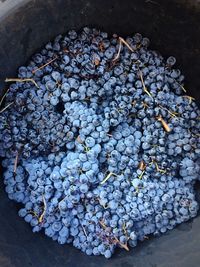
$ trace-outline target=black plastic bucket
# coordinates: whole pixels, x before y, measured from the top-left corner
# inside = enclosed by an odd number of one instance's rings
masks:
[[[200,0],[191,1],[177,0],[88,0],[0,0],[0,92],[2,93],[5,87],[4,81],[6,77],[14,76],[17,68],[28,60],[29,56],[47,42],[58,34],[63,33],[70,29],[79,29],[86,25],[93,26],[111,33],[117,33],[124,36],[138,31],[151,39],[151,48],[159,51],[165,56],[174,55],[177,59],[177,64],[186,76],[185,86],[191,96],[192,94],[200,104]],[[109,261],[101,257],[87,256],[69,245],[62,246],[41,234],[33,234],[29,225],[24,222],[17,214],[18,206],[8,199],[4,191],[4,186],[1,178],[0,192],[0,267],[59,267],[63,266],[68,267],[150,267],[200,267],[200,255],[199,251],[200,245],[200,217],[182,225],[160,237],[148,240],[140,244],[129,252],[119,250]]]

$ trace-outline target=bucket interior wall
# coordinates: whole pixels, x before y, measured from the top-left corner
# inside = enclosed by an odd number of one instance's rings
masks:
[[[18,66],[25,64],[31,55],[43,45],[60,33],[64,33],[71,29],[79,30],[84,26],[96,27],[109,33],[117,33],[123,37],[138,32],[149,38],[151,42],[150,48],[160,51],[165,57],[173,55],[177,58],[177,67],[181,69],[186,77],[185,84],[188,94],[194,96],[200,104],[200,65],[200,5],[198,0],[189,1],[165,0],[79,0],[74,1],[68,0],[36,0],[32,1],[24,0],[0,0],[0,95],[6,87],[4,81],[6,77],[14,77]],[[160,237],[152,238],[140,244],[129,252],[118,250],[111,260],[107,260],[102,257],[87,256],[70,245],[61,246],[47,237],[42,233],[34,234],[28,224],[18,217],[17,212],[19,207],[13,202],[8,199],[4,191],[4,185],[1,177],[0,189],[0,267],[30,267],[59,267],[63,266],[78,267],[93,267],[97,266],[114,267],[175,267],[195,267],[199,266],[200,258],[199,250],[200,244],[200,216],[192,221],[181,225],[175,229]]]

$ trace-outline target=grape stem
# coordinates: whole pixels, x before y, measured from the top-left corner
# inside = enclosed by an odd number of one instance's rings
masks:
[[[42,195],[44,205],[42,214],[40,216],[38,222],[39,220],[39,224],[40,223],[43,221],[45,213],[46,213],[46,210],[47,206],[46,201],[44,195]]]
[[[132,52],[134,52],[133,48],[131,48],[131,46],[121,37],[119,37],[119,47],[118,52],[114,59],[113,58],[113,62],[117,60],[119,58],[122,47],[122,43],[123,44],[128,47],[128,49]]]
[[[9,90],[9,88],[8,88],[2,97],[0,101],[0,107],[2,105],[3,101],[7,94]]]
[[[162,123],[162,125],[166,132],[171,132],[171,128],[169,126],[160,115],[158,118],[157,116],[157,120]]]
[[[138,178],[141,180],[145,172],[145,170],[143,170],[141,174],[140,174]]]
[[[193,99],[194,100],[196,99],[188,95],[187,95],[182,96],[188,99],[189,99],[189,104],[191,104]]]
[[[0,111],[0,113],[2,113],[8,108],[15,103],[13,102],[10,103]]]
[[[19,155],[17,150],[14,164],[14,174],[16,174],[17,167],[18,161],[18,157]]]
[[[118,176],[114,173],[110,172],[105,178],[103,181],[102,180],[100,184],[104,184],[111,176]]]
[[[166,170],[160,169],[156,161],[154,160],[153,159],[151,164],[153,164],[154,163],[156,167],[156,170],[161,173],[165,174],[166,172]]]
[[[117,244],[118,244],[127,251],[129,251],[129,249],[127,245],[128,244],[124,244],[121,242],[119,240],[116,236],[113,236],[114,239]],[[107,230],[107,226],[105,225],[103,221],[99,221],[99,223],[105,231]]]
[[[163,105],[159,105],[160,108],[166,110],[171,116],[176,117],[178,117],[175,115],[179,113],[174,114],[176,113],[172,112],[168,109],[167,108],[162,106]]]
[[[83,230],[86,237],[88,237],[87,233],[86,232],[85,227],[81,224]]]
[[[35,80],[30,78],[21,79],[19,78],[6,78],[5,82],[32,82],[38,89],[39,87]]]
[[[151,94],[147,89],[145,85],[142,73],[140,69],[139,68],[139,73],[140,77],[143,87],[144,91],[153,99],[152,95]]]
[[[174,80],[182,89],[186,94],[187,91],[184,87],[184,86],[179,83],[179,82],[174,79]]]
[[[34,75],[37,71],[42,69],[53,62],[59,57],[57,55],[56,57],[52,59],[45,64],[32,71],[32,72]]]
[[[32,210],[29,210],[29,213],[32,214],[37,218],[38,218],[38,216],[36,212]]]

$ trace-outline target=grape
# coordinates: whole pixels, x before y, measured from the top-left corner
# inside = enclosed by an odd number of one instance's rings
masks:
[[[195,182],[200,176],[199,138],[198,136],[200,125],[197,119],[200,113],[195,101],[182,95],[184,77],[179,69],[173,68],[177,60],[172,56],[166,59],[156,52],[148,49],[149,40],[140,34],[125,38],[128,46],[116,35],[109,37],[107,33],[85,27],[81,32],[71,30],[65,35],[58,35],[53,42],[49,42],[39,53],[35,54],[27,65],[18,68],[18,76],[24,79],[29,78],[34,80],[39,88],[32,82],[19,82],[11,84],[5,98],[5,104],[15,103],[0,114],[0,155],[3,160],[5,190],[9,198],[21,204],[18,215],[31,225],[33,232],[44,230],[45,234],[60,244],[70,243],[88,255],[103,255],[107,258],[111,257],[116,247],[130,246],[134,248],[139,240],[143,241],[150,234],[157,235],[175,227],[175,226],[196,216],[198,209],[194,187]],[[51,64],[45,64],[52,60]]]

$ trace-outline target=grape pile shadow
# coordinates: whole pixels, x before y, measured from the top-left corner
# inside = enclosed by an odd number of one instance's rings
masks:
[[[89,255],[103,255],[109,259],[117,246],[127,250],[137,245],[138,240],[145,240],[150,234],[158,235],[197,215],[198,204],[195,198],[194,185],[200,174],[200,144],[199,140],[200,112],[193,98],[188,95],[183,85],[184,78],[179,69],[173,68],[177,60],[172,56],[165,60],[159,53],[148,49],[149,40],[138,33],[125,39],[115,35],[109,38],[107,33],[85,27],[80,33],[72,30],[65,36],[58,35],[53,42],[49,42],[43,49],[32,57],[27,66],[19,67],[17,79],[6,79],[11,82],[4,99],[5,108],[0,111],[0,155],[3,159],[5,189],[9,198],[23,205],[18,214],[32,226],[33,233],[44,230],[45,234],[61,244],[69,243]]]

